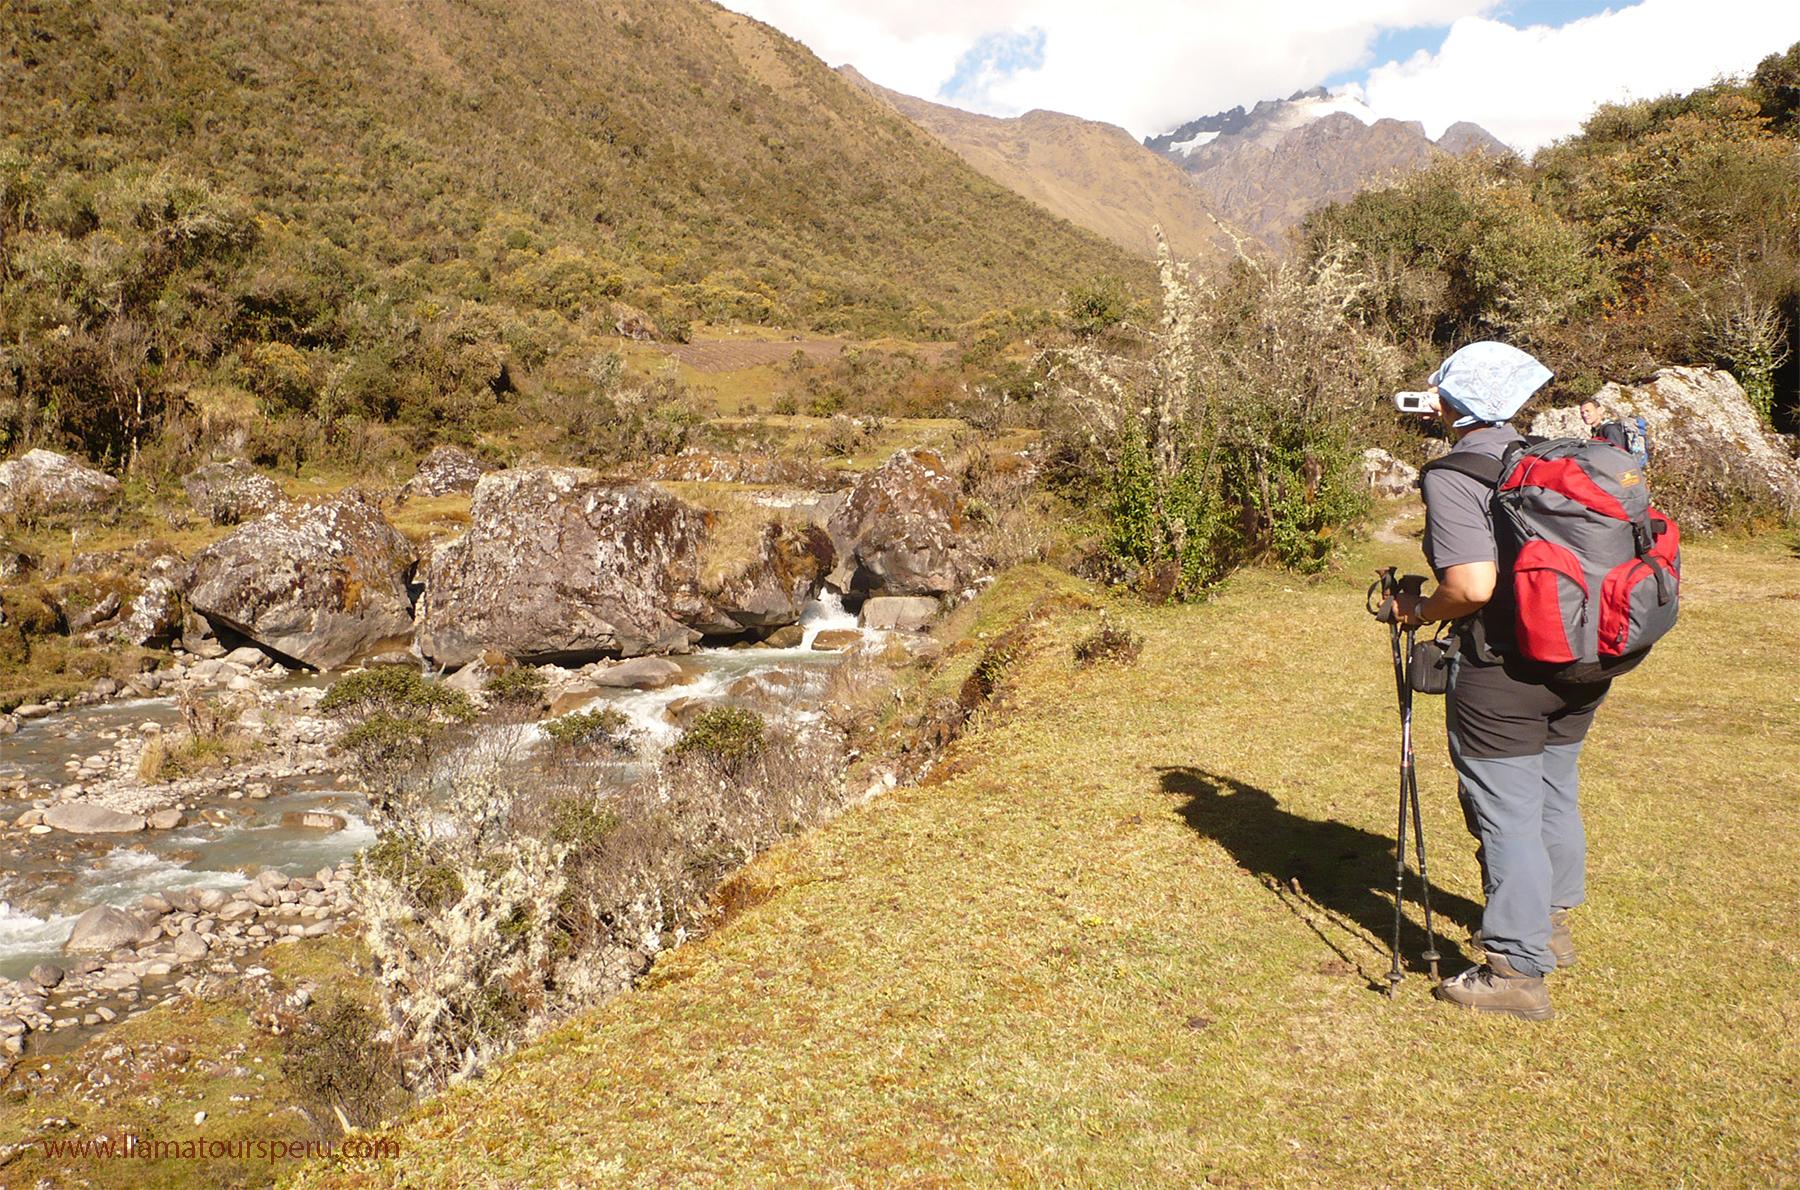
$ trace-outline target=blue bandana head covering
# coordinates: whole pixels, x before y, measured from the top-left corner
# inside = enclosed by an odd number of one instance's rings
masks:
[[[1510,419],[1538,389],[1552,378],[1553,373],[1530,354],[1498,341],[1482,341],[1465,346],[1447,358],[1429,378],[1444,403],[1461,415],[1453,424],[1460,427],[1483,423],[1503,423]]]

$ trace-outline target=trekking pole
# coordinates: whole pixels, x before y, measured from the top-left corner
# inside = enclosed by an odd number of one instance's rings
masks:
[[[1413,806],[1413,850],[1418,853],[1418,901],[1426,910],[1426,951],[1422,957],[1431,973],[1431,983],[1440,983],[1438,976],[1438,932],[1431,922],[1431,872],[1426,867],[1426,820],[1418,810],[1418,770],[1413,763],[1413,677],[1413,631],[1409,627],[1406,633],[1406,708],[1401,714],[1404,721],[1400,727],[1400,745],[1406,754],[1402,762],[1406,767],[1406,781]]]
[[[1401,960],[1407,820],[1410,810],[1420,869],[1421,893],[1426,925],[1427,945],[1422,957],[1426,960],[1434,983],[1438,981],[1438,961],[1425,860],[1423,833],[1412,744],[1412,693],[1409,668],[1415,633],[1410,626],[1402,633],[1397,614],[1397,597],[1403,593],[1417,600],[1424,580],[1421,576],[1396,577],[1394,567],[1382,568],[1366,599],[1369,612],[1389,626],[1398,707],[1402,729],[1397,818],[1394,899],[1395,916],[1391,941],[1387,993],[1392,998],[1404,976]]]

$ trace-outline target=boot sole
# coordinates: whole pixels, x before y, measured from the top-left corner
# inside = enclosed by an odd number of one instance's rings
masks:
[[[1554,1007],[1546,1004],[1543,1008],[1520,1009],[1470,1004],[1443,994],[1439,988],[1433,988],[1433,996],[1441,1001],[1467,1011],[1509,1016],[1519,1019],[1538,1022],[1554,1019]]]

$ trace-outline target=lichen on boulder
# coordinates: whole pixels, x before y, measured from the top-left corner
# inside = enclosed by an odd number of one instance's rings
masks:
[[[16,458],[0,463],[0,515],[21,516],[30,513],[61,513],[94,509],[114,499],[120,491],[119,481],[113,477],[64,455],[44,449],[32,449]]]
[[[965,537],[964,505],[958,481],[938,454],[923,449],[897,452],[875,470],[861,477],[829,520],[827,528],[836,552],[836,564],[829,581],[842,592],[871,595],[945,595],[958,589],[973,574],[977,562]]]
[[[536,466],[489,473],[476,485],[467,533],[435,549],[427,569],[417,637],[420,651],[438,665],[463,666],[489,649],[515,660],[564,661],[685,651],[702,635],[671,613],[680,604],[698,602],[697,561],[706,530],[706,514],[646,485],[611,482],[590,469]]]
[[[356,658],[406,644],[413,630],[408,584],[416,563],[416,550],[366,499],[353,494],[322,504],[290,504],[239,528],[196,555],[189,604],[214,625],[223,625],[280,654],[317,669],[334,669]]]

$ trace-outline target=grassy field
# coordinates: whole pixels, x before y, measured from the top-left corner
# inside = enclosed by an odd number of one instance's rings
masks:
[[[1800,1034],[1793,1000],[1800,950],[1792,928],[1800,901],[1800,699],[1792,680],[1800,647],[1800,562],[1789,539],[1694,544],[1682,627],[1604,706],[1584,766],[1592,902],[1575,915],[1581,965],[1552,981],[1558,1018],[1540,1026],[1463,1014],[1433,1001],[1416,969],[1392,1002],[1375,990],[1385,969],[1396,730],[1386,636],[1362,611],[1363,574],[1377,562],[1416,560],[1408,543],[1366,545],[1340,575],[1315,581],[1252,572],[1206,606],[1114,609],[1145,641],[1139,664],[1076,669],[1069,650],[1098,615],[1074,607],[1048,619],[1010,674],[1006,709],[964,737],[934,783],[895,791],[760,859],[744,877],[743,910],[713,937],[660,959],[648,983],[401,1122],[399,1161],[310,1167],[301,1186],[790,1183],[1361,1184],[1457,1183],[1770,1184],[1800,1180]],[[1478,908],[1477,874],[1442,753],[1440,704],[1423,705],[1421,776],[1434,879],[1456,971]]]

